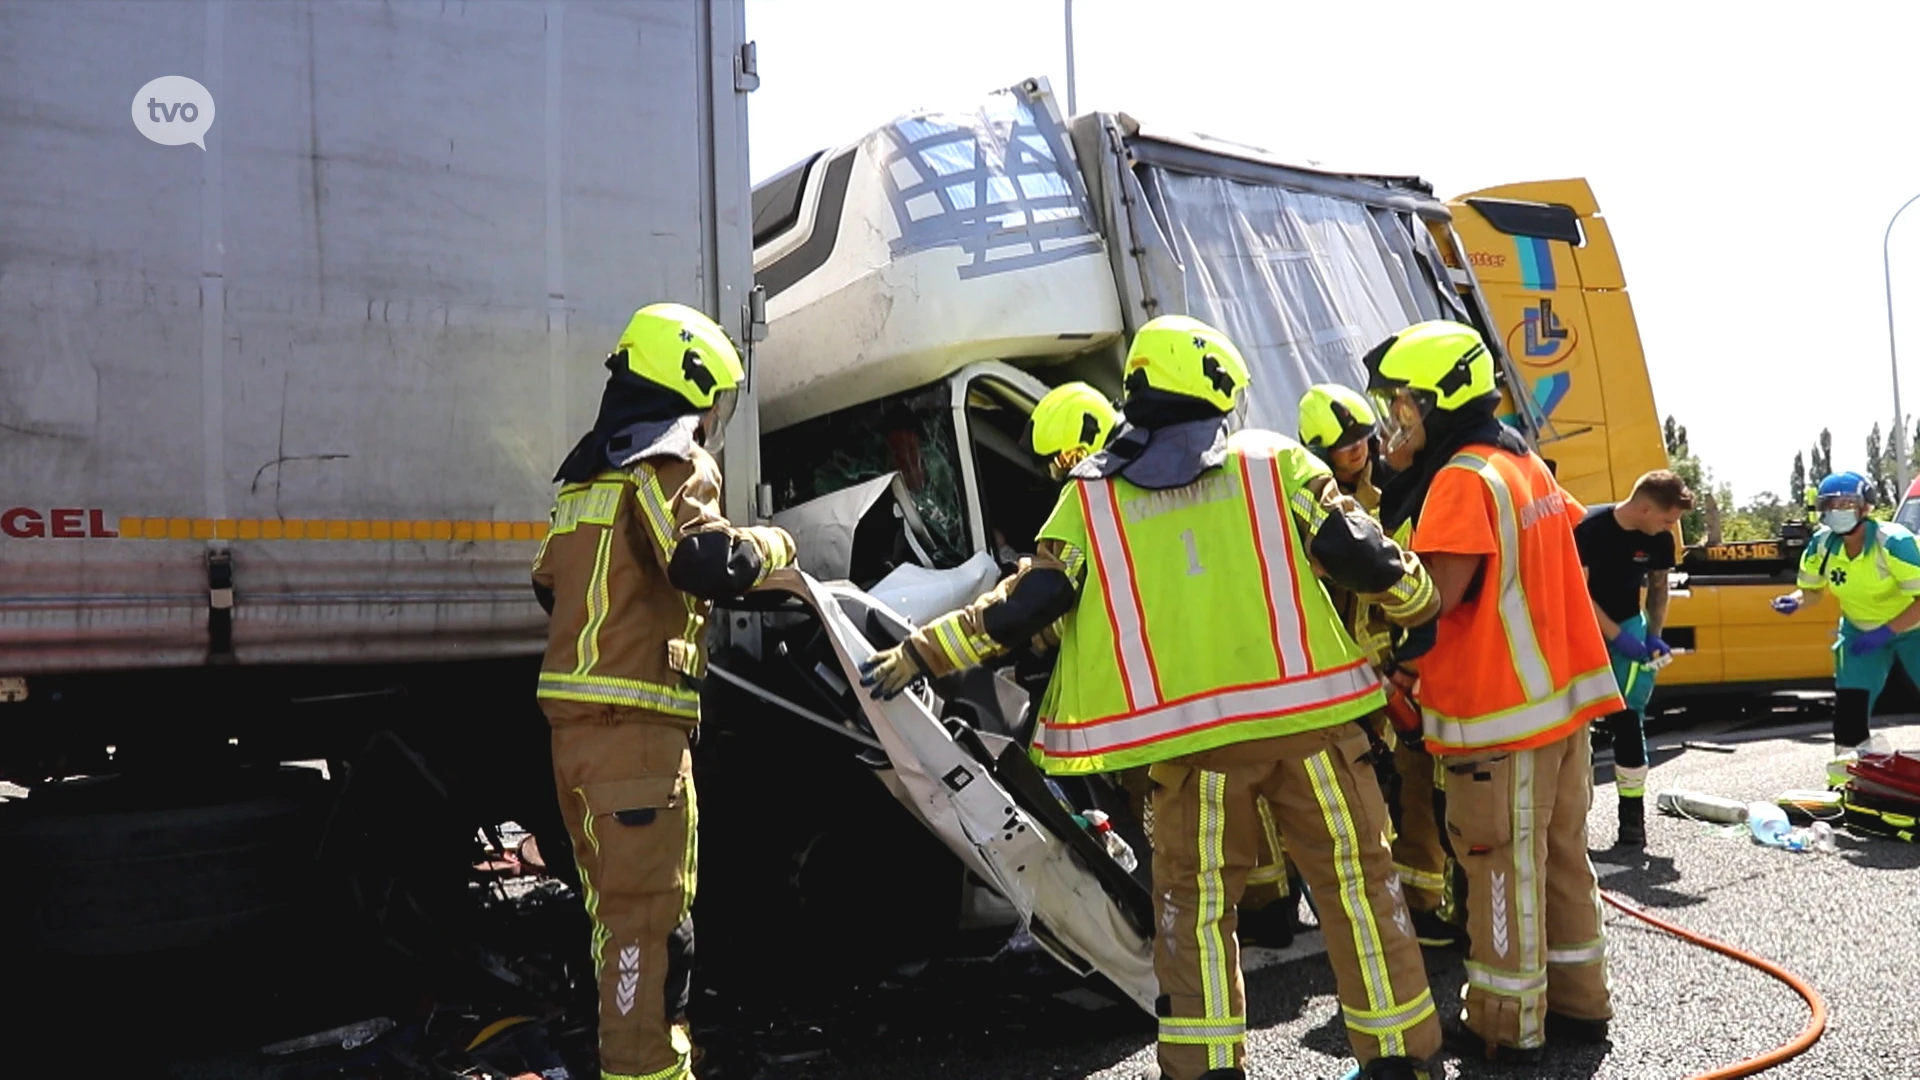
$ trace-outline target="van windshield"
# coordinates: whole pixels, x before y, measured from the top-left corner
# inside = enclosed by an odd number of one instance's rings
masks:
[[[1920,532],[1920,500],[1910,496],[1901,503],[1893,519],[1895,523],[1903,526],[1911,531]]]

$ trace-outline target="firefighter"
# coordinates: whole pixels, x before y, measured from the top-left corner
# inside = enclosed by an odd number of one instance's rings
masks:
[[[1392,847],[1396,872],[1400,876],[1420,942],[1432,948],[1458,945],[1461,935],[1449,886],[1450,861],[1439,826],[1433,779],[1435,762],[1422,746],[1417,707],[1403,697],[1399,724],[1392,722],[1390,709],[1376,716],[1377,731],[1390,754],[1382,777],[1396,831]],[[1299,403],[1299,440],[1328,464],[1340,489],[1377,517],[1380,497],[1380,446],[1376,416],[1363,394],[1340,384],[1321,384],[1310,387]],[[1330,594],[1345,623],[1378,671],[1392,682],[1389,693],[1410,691],[1414,676],[1399,669],[1397,655],[1411,660],[1418,647],[1395,647],[1393,626],[1377,605],[1364,603],[1352,593],[1336,586]],[[1394,539],[1403,545],[1408,538],[1404,528]]]
[[[1070,382],[1052,389],[1037,402],[1027,424],[1025,440],[1036,454],[1047,459],[1050,473],[1054,481],[1063,481],[1074,466],[1105,447],[1120,422],[1120,415],[1106,396],[1085,382]]]
[[[1897,659],[1914,682],[1920,686],[1920,633],[1911,633],[1920,623],[1920,548],[1913,533],[1896,523],[1871,520],[1872,486],[1859,473],[1843,472],[1825,477],[1818,487],[1819,526],[1802,554],[1795,592],[1774,599],[1773,608],[1785,616],[1817,604],[1824,593],[1831,592],[1840,604],[1839,639],[1834,649],[1836,702],[1829,784],[1838,787],[1848,783],[1847,765],[1872,746],[1869,719]]]
[[[1448,1026],[1447,1045],[1462,1055],[1522,1063],[1539,1061],[1545,1041],[1603,1041],[1612,1015],[1597,880],[1588,856],[1586,820],[1592,797],[1590,721],[1623,707],[1582,576],[1572,528],[1583,512],[1517,432],[1498,421],[1493,359],[1477,331],[1460,323],[1433,320],[1410,327],[1375,346],[1363,359],[1383,421],[1389,458],[1409,463],[1382,494],[1383,526],[1390,533],[1410,522],[1413,548],[1431,572],[1444,606],[1431,650],[1417,662],[1426,746],[1443,761],[1447,829],[1454,854],[1466,870],[1469,950],[1463,1028]]]
[[[1218,330],[1190,318],[1164,315],[1140,328],[1126,362],[1124,413],[1130,429],[1073,470],[1028,566],[969,607],[938,618],[864,664],[863,682],[886,699],[924,676],[942,676],[1024,643],[1039,629],[1061,620],[1060,656],[1031,752],[1043,771],[1086,775],[1149,765],[1152,781],[1160,1074],[1175,1080],[1244,1080],[1245,1001],[1236,936],[1237,901],[1259,856],[1262,802],[1266,802],[1315,896],[1360,1077],[1423,1078],[1440,1039],[1435,1009],[1386,843],[1387,811],[1367,763],[1370,741],[1360,722],[1385,701],[1377,677],[1335,614],[1314,569],[1384,603],[1391,617],[1409,624],[1431,619],[1437,603],[1423,569],[1333,484],[1325,465],[1293,440],[1266,431],[1227,431],[1250,378],[1240,353]]]
[[[1124,421],[1107,397],[1085,382],[1071,382],[1052,389],[1036,404],[1026,429],[1025,442],[1037,454],[1047,459],[1051,476],[1062,482],[1075,465],[1103,448],[1120,429]],[[1259,862],[1250,873],[1248,887],[1239,906],[1240,919],[1239,936],[1242,942],[1281,949],[1290,945],[1299,926],[1299,877],[1286,860],[1272,817],[1263,804]],[[1149,821],[1143,797],[1151,789],[1142,769],[1122,779],[1138,819]],[[1035,644],[1035,652],[1050,652],[1058,644],[1057,630],[1050,627]]]
[[[1644,714],[1655,684],[1655,663],[1673,652],[1661,638],[1669,603],[1669,573],[1678,563],[1673,529],[1693,505],[1693,495],[1682,478],[1668,470],[1653,470],[1638,478],[1626,502],[1593,506],[1575,527],[1575,539],[1587,576],[1587,590],[1608,649],[1613,672],[1627,708],[1607,718],[1614,749],[1618,809],[1617,848],[1644,847],[1644,798],[1649,766]]]
[[[743,593],[794,560],[793,540],[782,529],[733,527],[719,512],[721,476],[715,461],[743,374],[742,362],[724,332],[703,314],[680,304],[655,304],[636,311],[606,362],[609,373],[596,422],[561,465],[552,525],[533,566],[533,590],[550,617],[549,640],[536,691],[551,728],[555,776],[592,924],[591,948],[598,983],[600,1064],[604,1080],[690,1080],[692,1048],[685,1019],[693,948],[691,917],[697,870],[697,814],[689,744],[699,721],[702,629],[713,600]]]

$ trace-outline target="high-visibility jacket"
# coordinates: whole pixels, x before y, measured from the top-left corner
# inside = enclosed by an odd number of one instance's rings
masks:
[[[1878,628],[1904,612],[1920,595],[1920,544],[1909,530],[1897,524],[1868,520],[1859,526],[1866,530],[1862,551],[1859,557],[1848,556],[1844,538],[1823,527],[1816,531],[1802,555],[1798,572],[1798,587],[1804,590],[1829,589],[1840,603],[1843,619],[1862,630]]]
[[[700,533],[721,532],[750,541],[763,552],[760,576],[791,561],[791,545],[778,530],[732,526],[719,512],[720,476],[717,464],[701,447],[690,446],[687,457],[654,456],[559,489],[549,532],[535,560],[534,585],[553,594],[549,639],[537,692],[540,698],[631,707],[693,724],[699,717],[698,679],[703,676],[702,633],[711,602],[677,590],[666,572],[681,539]]]
[[[1314,572],[1294,517],[1325,516],[1305,482],[1326,474],[1326,467],[1296,443],[1259,432],[1265,438],[1232,440],[1224,463],[1183,488],[1149,491],[1118,477],[1070,482],[1039,535],[1060,545],[1071,573],[1085,576],[1077,603],[1062,622],[1059,661],[1043,705],[1032,754],[1044,770],[1055,773],[1092,773],[1133,767],[1234,743],[1324,728],[1363,716],[1384,704],[1384,694],[1371,666],[1345,629]]]
[[[1437,754],[1528,748],[1553,742],[1593,719],[1624,708],[1586,588],[1572,528],[1585,510],[1564,492],[1539,457],[1476,444],[1457,454],[1435,475],[1418,518],[1412,546],[1423,557],[1438,553],[1484,556],[1485,562],[1468,599],[1440,618],[1433,647],[1420,664],[1419,696],[1425,713],[1426,747]]]

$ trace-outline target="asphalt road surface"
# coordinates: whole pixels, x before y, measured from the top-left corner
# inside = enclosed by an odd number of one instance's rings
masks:
[[[1610,851],[1615,822],[1610,755],[1602,751],[1591,833],[1602,887],[1664,918],[1773,960],[1803,977],[1824,995],[1832,1013],[1826,1036],[1807,1054],[1765,1075],[1779,1078],[1920,1077],[1920,846],[1840,835],[1837,855],[1799,854],[1757,846],[1739,830],[1650,814],[1648,851],[1630,860]],[[1132,1080],[1153,1056],[1153,1024],[1137,1010],[1090,993],[1043,956],[1030,954],[904,973],[850,997],[793,1002],[776,1017],[724,1016],[710,998],[700,1038],[712,1052],[699,1071],[702,1080],[1036,1080],[1040,1078]],[[1521,1071],[1449,1060],[1445,1076],[1644,1080],[1685,1077],[1756,1055],[1793,1038],[1808,1012],[1793,991],[1757,971],[1654,930],[1609,907],[1606,911],[1616,1016],[1611,1046],[1555,1052],[1544,1066]],[[1315,931],[1284,952],[1248,951],[1250,1076],[1259,1080],[1340,1077],[1350,1064],[1330,974]],[[1656,738],[1652,790],[1682,788],[1742,799],[1772,798],[1783,790],[1823,786],[1828,739],[1825,721],[1756,730],[1698,720],[1691,729]],[[144,1074],[176,1080],[258,1080],[280,1076],[248,1049],[150,1068]],[[1458,954],[1429,955],[1429,973],[1443,1016],[1456,1013],[1463,974]],[[1920,717],[1880,726],[1897,748],[1920,751]],[[200,1014],[210,1037],[242,1038],[232,1016]],[[302,963],[294,962],[274,993],[302,984]],[[281,1009],[258,985],[248,984],[264,1014]],[[1720,750],[1686,749],[1685,740],[1722,743]],[[6,1042],[17,1047],[33,1033],[13,1029]]]
[[[1839,835],[1837,855],[1801,854],[1758,846],[1737,829],[1649,814],[1647,852],[1633,859],[1610,852],[1616,817],[1609,754],[1601,754],[1591,835],[1602,887],[1668,920],[1772,960],[1810,982],[1830,1006],[1828,1032],[1809,1053],[1764,1075],[1778,1078],[1920,1077],[1920,846]],[[1616,1013],[1610,1047],[1556,1051],[1542,1067],[1513,1071],[1481,1062],[1447,1062],[1445,1076],[1528,1076],[1548,1080],[1681,1078],[1750,1057],[1794,1038],[1809,1012],[1792,990],[1752,968],[1666,935],[1608,906],[1609,951]],[[911,1077],[1026,1080],[1037,1077],[1130,1080],[1152,1059],[1152,1027],[1125,1007],[1088,1011],[1054,997],[1008,1023],[1002,1003],[957,994],[954,1000],[891,1021],[864,1044],[843,1045],[817,1060],[785,1063],[762,1056],[755,1080],[900,1080]],[[1256,1080],[1339,1077],[1351,1064],[1318,934],[1309,934],[1285,953],[1248,951],[1249,1075]],[[1772,798],[1787,789],[1823,787],[1829,728],[1825,722],[1754,732],[1689,730],[1656,740],[1652,790],[1683,788],[1740,799]],[[1463,974],[1458,956],[1430,956],[1429,973],[1443,1016],[1456,1013]],[[1883,728],[1897,749],[1920,750],[1920,723],[1904,717],[1902,725]],[[1682,741],[1704,739],[1730,747],[1732,752],[1685,749]]]

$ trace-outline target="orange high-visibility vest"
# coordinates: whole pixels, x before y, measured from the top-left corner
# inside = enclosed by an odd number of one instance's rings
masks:
[[[1476,594],[1440,618],[1435,646],[1420,662],[1419,697],[1425,712],[1426,745],[1434,754],[1523,749],[1551,743],[1593,719],[1624,708],[1586,588],[1572,527],[1583,512],[1535,454],[1516,455],[1493,446],[1470,446],[1437,472],[1422,508],[1412,545],[1419,554],[1447,553],[1485,556]]]

